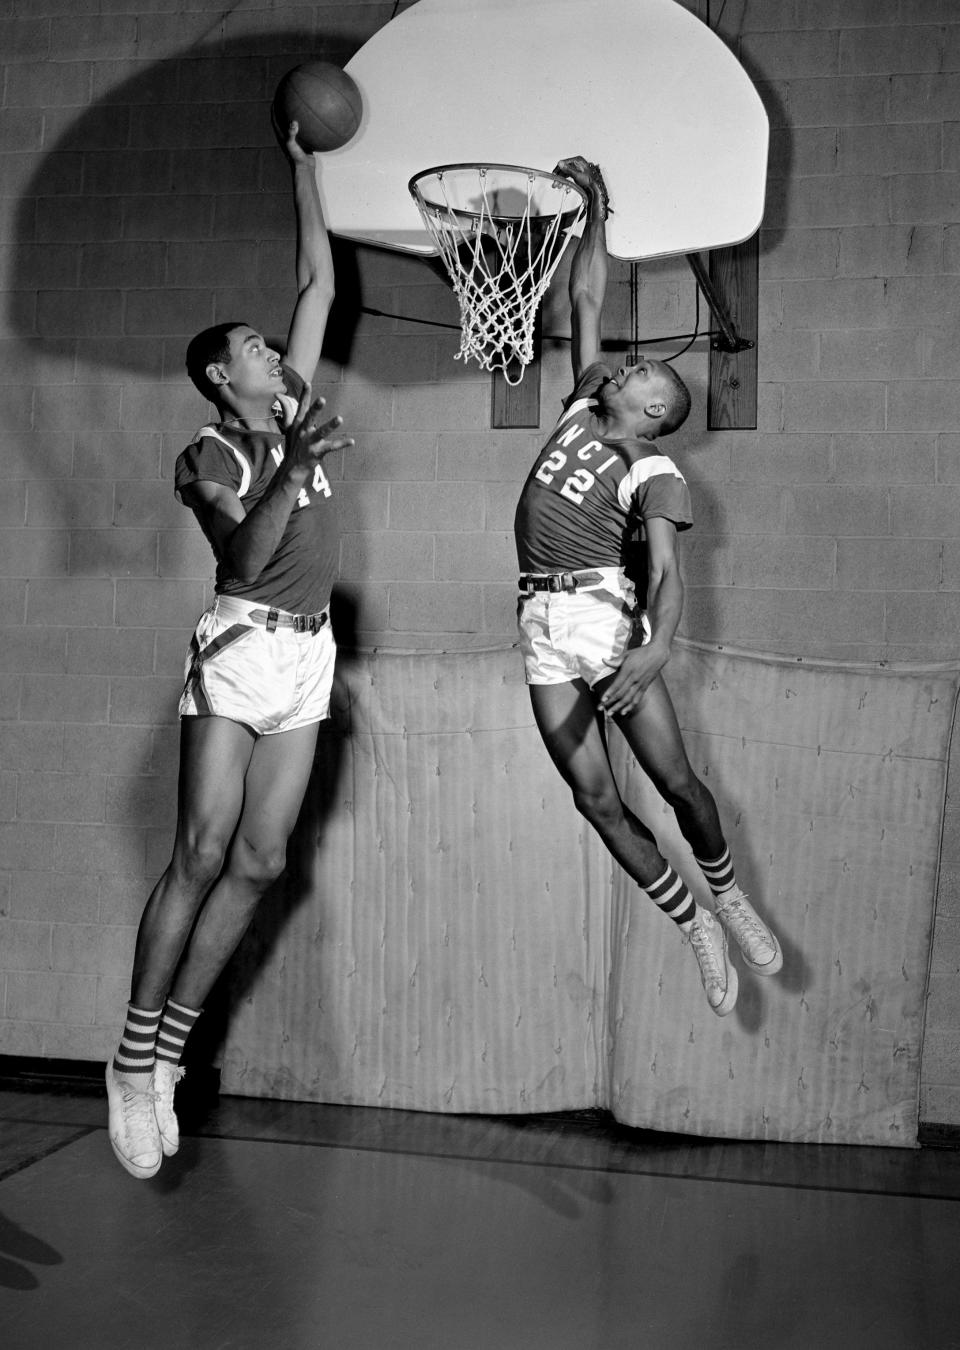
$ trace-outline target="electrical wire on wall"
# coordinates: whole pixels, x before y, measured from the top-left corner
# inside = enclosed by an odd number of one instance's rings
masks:
[[[720,331],[710,328],[701,330],[700,286],[694,282],[695,315],[693,331],[687,332],[640,336],[640,294],[641,284],[638,261],[631,261],[630,266],[630,334],[628,338],[606,338],[602,344],[603,349],[609,351],[627,351],[629,364],[636,364],[643,352],[643,347],[658,346],[673,342],[684,342],[683,346],[671,355],[660,358],[669,364],[686,353],[699,339],[720,336]],[[362,312],[375,317],[388,318],[459,332],[459,325],[422,317],[393,313],[369,306],[361,306]],[[560,342],[570,342],[570,335],[543,333],[542,340]]]
[[[682,355],[699,339],[721,335],[720,330],[708,329],[700,330],[700,292],[696,287],[696,305],[695,326],[693,331],[640,337],[633,336],[629,339],[605,339],[602,345],[605,350],[623,350],[639,352],[642,347],[662,344],[674,341],[685,341],[685,345],[671,356],[660,358],[669,363]],[[461,331],[459,324],[388,311],[365,305],[360,307],[360,312],[369,316],[396,320],[456,332]],[[542,340],[556,342],[570,342],[570,334],[543,333]]]
[[[672,355],[662,358],[667,363],[673,362],[688,351],[699,338],[713,336],[713,329],[700,333],[700,289],[696,282],[694,287],[695,303],[695,316],[693,332],[676,334],[656,338],[640,337],[639,323],[640,287],[639,263],[633,260],[630,265],[630,304],[631,326],[630,363],[636,365],[642,354],[641,347],[672,341],[680,341],[686,339],[685,345]]]

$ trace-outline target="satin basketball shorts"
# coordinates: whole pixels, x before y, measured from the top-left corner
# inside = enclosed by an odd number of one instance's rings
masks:
[[[302,617],[234,597],[218,596],[199,621],[185,660],[185,683],[179,704],[179,716],[218,716],[242,723],[260,735],[278,734],[324,720],[329,714],[336,649],[327,611]]]
[[[578,585],[576,590],[539,590],[521,593],[518,602],[518,628],[527,684],[561,684],[581,677],[590,687],[617,670],[628,650],[649,640],[650,630],[646,614],[638,608],[634,585],[621,568],[592,568],[597,580]],[[561,576],[575,576],[584,574],[557,574]]]

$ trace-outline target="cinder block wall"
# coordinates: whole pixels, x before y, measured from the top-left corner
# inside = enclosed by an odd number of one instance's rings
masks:
[[[171,491],[174,458],[207,412],[182,372],[182,350],[193,331],[220,318],[247,318],[280,337],[292,307],[292,218],[286,166],[269,129],[268,104],[279,75],[311,54],[343,62],[392,15],[394,4],[344,0],[338,5],[249,0],[229,8],[199,0],[0,0],[0,259],[4,489],[0,522],[0,1051],[88,1059],[108,1054],[125,997],[135,926],[148,888],[169,857],[176,768],[175,706],[186,635],[211,592],[209,548]],[[698,527],[685,543],[686,635],[762,650],[854,660],[956,660],[960,612],[960,394],[954,371],[960,292],[960,16],[952,0],[726,0],[718,22],[759,87],[772,121],[770,176],[761,248],[760,408],[756,432],[706,432],[704,342],[679,361],[695,397],[692,418],[671,443],[692,484]],[[490,377],[455,360],[457,307],[427,263],[338,245],[339,297],[317,383],[358,441],[335,467],[346,516],[338,615],[341,639],[366,645],[457,650],[513,640],[512,510],[539,431],[490,429]],[[945,853],[924,1064],[924,1120],[960,1124],[960,855]],[[666,355],[682,344],[647,340],[693,328],[695,292],[686,263],[612,269],[609,333]],[[545,309],[542,420],[551,422],[568,377],[563,272]]]

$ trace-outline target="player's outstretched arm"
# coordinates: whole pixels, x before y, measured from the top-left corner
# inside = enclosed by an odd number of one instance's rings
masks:
[[[259,502],[247,513],[241,500],[233,489],[208,481],[200,481],[185,488],[182,493],[183,501],[192,508],[205,534],[229,573],[247,583],[255,581],[276,550],[301,491],[309,488],[314,469],[328,454],[355,444],[352,438],[335,434],[343,422],[341,417],[323,418],[324,399],[311,402],[308,384],[301,395],[296,415],[286,433],[286,447],[284,459]]]
[[[559,161],[555,173],[569,178],[585,191],[588,203],[587,219],[571,263],[569,290],[571,313],[571,353],[574,377],[578,380],[586,368],[600,357],[602,311],[607,283],[608,263],[605,233],[605,223],[608,207],[606,192],[599,171],[580,155]]]
[[[306,382],[313,379],[320,356],[327,320],[334,296],[335,288],[333,261],[317,186],[314,154],[303,149],[297,138],[298,124],[294,122],[290,125],[284,149],[292,168],[297,235],[296,246],[296,274],[298,297],[292,318],[287,341],[286,361]]]
[[[645,690],[669,660],[672,644],[682,613],[684,591],[679,565],[677,531],[674,522],[664,518],[644,519],[648,559],[648,590],[646,600],[646,611],[651,630],[650,640],[644,645],[629,650],[616,674],[600,696],[600,707],[606,713],[627,715],[636,709]]]

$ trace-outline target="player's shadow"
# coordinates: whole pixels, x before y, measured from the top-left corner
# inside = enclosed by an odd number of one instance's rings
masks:
[[[338,35],[326,41],[299,27],[225,41],[213,33],[150,63],[92,62],[96,100],[81,110],[50,110],[49,125],[61,127],[24,183],[13,219],[11,274],[21,289],[8,292],[6,318],[24,383],[38,387],[36,431],[69,429],[83,445],[64,468],[64,436],[35,434],[20,470],[12,448],[6,476],[34,481],[46,529],[85,528],[90,537],[81,575],[135,576],[124,553],[123,528],[92,530],[89,499],[104,500],[105,479],[128,484],[102,523],[118,527],[137,523],[125,502],[138,502],[155,521],[171,498],[173,459],[205,417],[203,401],[187,380],[182,361],[189,337],[213,322],[240,319],[256,324],[274,344],[282,347],[295,301],[295,220],[289,165],[271,127],[270,105],[283,73],[312,57],[344,65],[386,17],[377,7],[354,6],[330,19]],[[322,838],[336,789],[350,726],[334,720],[321,733],[315,770],[291,845],[287,874],[264,903],[218,994],[213,1015],[200,1021],[193,1058],[208,1059],[263,953],[271,951],[290,914],[306,897],[309,858]],[[337,290],[315,387],[340,380],[341,368],[357,361],[356,334],[364,296],[358,248],[332,238]],[[334,617],[342,673],[355,642],[355,618],[342,595]],[[180,674],[179,656],[167,670],[144,672],[171,676],[148,714],[157,725],[171,721],[170,690]],[[198,615],[186,594],[178,618],[186,634]],[[129,774],[147,780],[157,775],[157,762],[145,757]],[[376,354],[367,348],[363,373],[382,381]],[[164,469],[157,478],[156,443],[165,440]],[[171,801],[177,792],[172,767],[165,757]]]
[[[210,323],[236,319],[250,321],[282,346],[295,300],[295,225],[289,166],[271,128],[270,103],[281,74],[312,56],[344,64],[371,34],[358,15],[339,22],[340,36],[323,42],[307,30],[291,29],[224,41],[211,34],[190,47],[150,62],[128,65],[137,72],[109,84],[113,62],[93,63],[100,97],[67,122],[52,109],[49,122],[62,127],[21,189],[12,225],[11,288],[6,294],[6,326],[17,339],[25,383],[58,388],[61,420],[50,427],[77,426],[81,435],[128,439],[192,429],[203,420],[203,404],[186,380],[182,355],[191,336]],[[334,240],[338,295],[328,325],[323,360],[334,368],[349,362],[360,306],[360,285],[355,247]],[[78,521],[78,491],[57,460],[53,435],[30,453],[29,477],[45,479],[45,525],[66,528]],[[136,453],[116,450],[116,464],[125,464],[124,477],[136,477]],[[39,416],[49,420],[50,400],[45,398]],[[68,424],[62,409],[77,402]]]
[[[40,1282],[29,1266],[51,1266],[62,1263],[63,1258],[60,1252],[4,1215],[0,1212],[0,1288],[27,1291],[39,1288]]]
[[[213,1083],[234,1013],[250,995],[256,983],[262,979],[293,915],[305,904],[314,905],[317,941],[322,938],[325,911],[331,903],[342,903],[342,898],[319,893],[314,881],[317,855],[326,847],[326,831],[337,810],[343,773],[347,765],[349,741],[352,733],[349,691],[350,674],[357,653],[356,610],[349,595],[336,590],[331,603],[332,627],[339,648],[330,717],[320,725],[313,768],[298,820],[288,844],[286,870],[260,901],[249,928],[205,1003],[204,1013],[190,1037],[184,1062],[196,1083]],[[207,1104],[196,1088],[191,1096],[184,1092],[186,1110],[185,1127],[189,1129],[193,1115],[202,1115]]]
[[[6,319],[22,384],[36,386],[34,432],[21,449],[12,439],[6,477],[28,479],[44,527],[52,531],[82,529],[88,546],[80,564],[63,569],[75,577],[140,577],[125,548],[126,527],[163,519],[172,498],[173,461],[207,412],[184,372],[184,351],[191,335],[217,320],[247,319],[282,347],[296,299],[295,221],[289,164],[272,131],[269,106],[282,73],[314,56],[343,65],[372,34],[368,25],[383,18],[355,10],[337,18],[338,38],[324,41],[306,29],[290,28],[227,41],[211,35],[149,63],[92,62],[96,100],[82,109],[49,109],[48,124],[60,128],[23,184],[11,227],[13,289],[6,294]],[[361,302],[356,249],[334,239],[337,292],[316,384],[332,378],[350,361]],[[171,677],[148,714],[158,726],[171,721],[171,688],[180,681],[179,657],[168,668],[144,673]],[[196,619],[196,586],[184,583],[182,608],[170,624],[181,622],[186,636]],[[146,781],[158,774],[157,762],[146,757],[129,772]],[[183,575],[176,564],[168,574],[146,573],[148,582]],[[164,467],[157,477],[157,444],[164,437]],[[77,445],[65,463],[65,427]],[[107,504],[109,479],[118,486]]]

